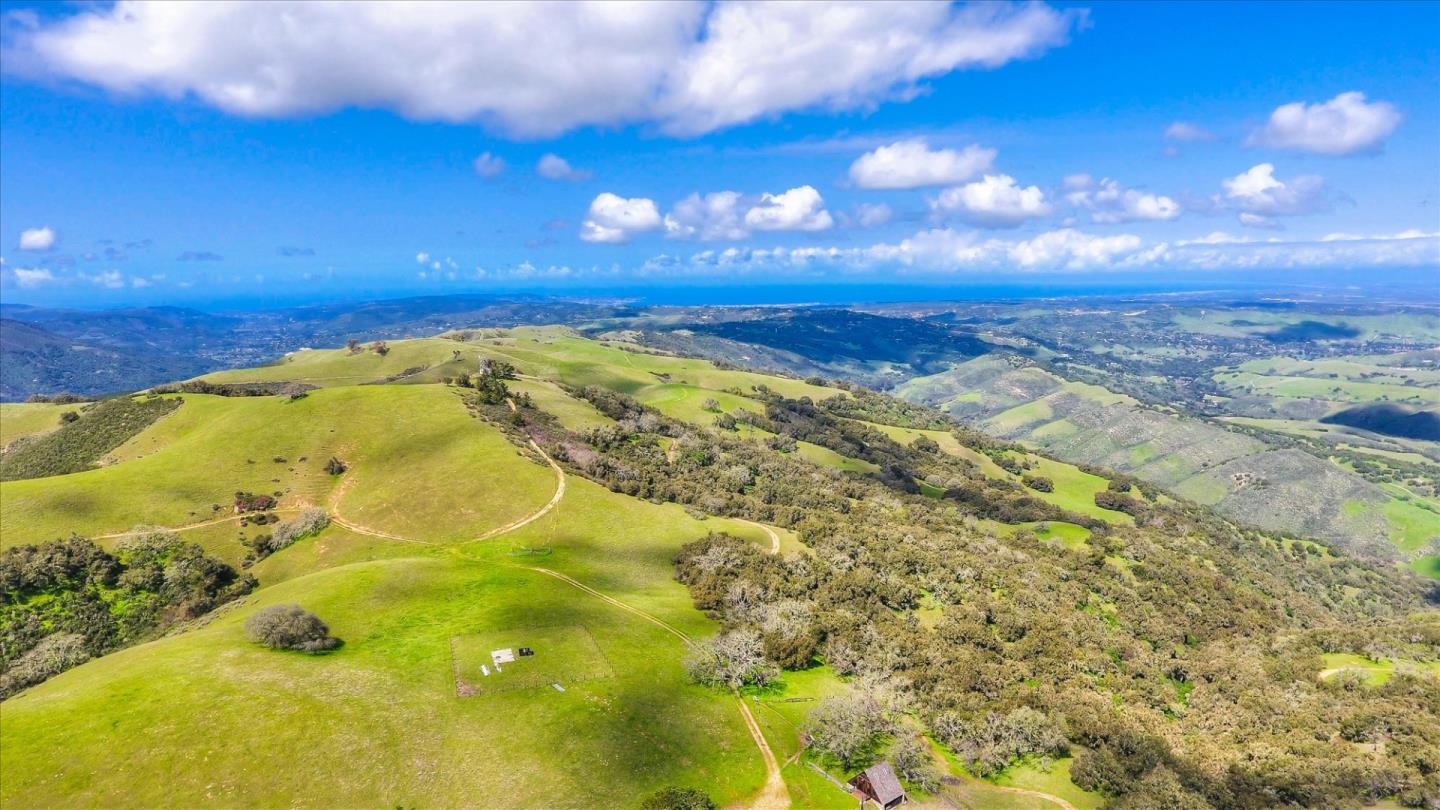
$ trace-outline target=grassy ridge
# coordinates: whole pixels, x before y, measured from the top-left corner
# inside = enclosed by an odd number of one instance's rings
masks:
[[[548,500],[554,488],[553,473],[546,467],[520,459],[506,440],[468,415],[456,395],[438,386],[393,385],[327,388],[292,402],[276,397],[231,398],[185,394],[185,406],[113,451],[118,463],[66,476],[0,483],[0,544],[33,542],[77,532],[90,536],[127,530],[137,523],[177,526],[228,514],[228,506],[236,490],[280,494],[281,507],[328,503],[342,482],[346,485],[338,504],[345,518],[383,531],[443,542],[462,541],[528,513]],[[337,478],[322,468],[332,454],[350,463],[350,471]]]
[[[93,468],[104,456],[180,405],[179,401],[167,399],[134,399],[123,397],[101,402],[85,409],[80,418],[15,450],[0,457],[0,480],[9,481],[64,475]]]

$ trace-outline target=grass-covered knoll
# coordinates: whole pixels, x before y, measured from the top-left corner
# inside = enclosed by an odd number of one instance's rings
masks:
[[[392,386],[328,387],[303,398],[184,396],[185,405],[114,451],[118,463],[66,476],[0,483],[0,518],[5,546],[79,533],[89,536],[124,531],[137,523],[176,526],[227,516],[235,491],[278,493],[281,507],[333,503],[346,519],[371,528],[426,540],[461,541],[517,518],[545,503],[554,491],[554,474],[545,466],[522,458],[499,433],[469,417],[456,393],[440,386]],[[331,476],[323,467],[332,455],[351,465],[343,476]]]
[[[454,341],[436,338],[388,341],[383,355],[367,343],[354,348],[307,349],[289,353],[273,364],[257,368],[230,370],[204,375],[198,379],[219,383],[294,381],[325,387],[352,385],[377,382],[411,371],[427,370],[454,361],[454,351],[461,350],[464,358],[470,360],[469,370],[474,371],[477,352]]]
[[[372,562],[336,568],[263,589],[238,609],[195,631],[117,653],[73,670],[6,704],[0,736],[7,754],[0,763],[0,801],[9,806],[186,806],[245,803],[260,795],[280,806],[462,806],[492,795],[530,807],[632,806],[639,798],[671,783],[701,788],[723,803],[754,794],[765,774],[731,697],[687,684],[680,670],[681,642],[663,630],[541,573],[443,557]],[[616,676],[567,685],[567,691],[521,690],[469,698],[455,697],[449,640],[469,634],[500,635],[553,623],[557,617],[586,627]],[[259,607],[292,602],[320,616],[346,645],[322,657],[275,651],[246,642],[241,625]],[[116,734],[124,737],[125,757],[115,757]]]
[[[153,398],[141,399],[121,397],[87,406],[76,418],[53,431],[0,456],[0,480],[10,481],[63,475],[93,468],[107,454],[179,406],[176,400]]]
[[[7,447],[13,442],[23,437],[46,433],[59,427],[61,414],[70,411],[78,411],[80,405],[67,405],[48,403],[0,403],[0,449]]]

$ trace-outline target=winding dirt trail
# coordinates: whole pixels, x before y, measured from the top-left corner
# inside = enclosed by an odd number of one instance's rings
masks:
[[[771,541],[770,554],[778,554],[780,550],[781,538],[775,530],[764,524],[740,518],[734,518],[739,522],[758,527],[766,533]]]
[[[566,478],[562,468],[531,439],[528,445],[544,459],[554,472],[556,477],[556,489],[551,499],[538,510],[524,517],[502,526],[490,530],[475,538],[477,542],[489,539],[518,529],[545,516],[559,504],[566,491]]]

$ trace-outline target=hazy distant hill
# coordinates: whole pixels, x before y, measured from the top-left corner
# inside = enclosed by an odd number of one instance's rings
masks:
[[[119,348],[66,337],[32,324],[6,318],[0,320],[0,350],[4,351],[0,363],[0,398],[8,401],[19,400],[37,392],[50,393],[66,392],[93,395],[132,390],[168,380],[192,376],[213,367],[194,357],[141,346]]]

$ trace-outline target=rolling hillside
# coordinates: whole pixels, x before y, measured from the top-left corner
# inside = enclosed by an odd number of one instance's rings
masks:
[[[939,805],[1012,808],[1099,807],[1094,759],[1111,751],[1106,706],[1162,724],[1167,763],[1234,756],[1250,715],[1219,709],[1199,738],[1185,708],[1225,700],[1225,686],[1190,678],[1174,661],[1207,673],[1248,644],[1285,644],[1298,687],[1261,678],[1246,689],[1305,688],[1305,716],[1337,697],[1313,689],[1322,667],[1312,631],[1365,620],[1382,635],[1419,605],[1420,586],[1402,574],[1369,569],[1322,548],[1242,530],[1125,481],[962,431],[936,429],[933,415],[863,391],[732,369],[549,328],[462,331],[435,338],[294,353],[269,366],[207,374],[208,385],[284,382],[315,387],[262,396],[177,392],[138,399],[180,403],[107,453],[94,470],[0,482],[0,546],[9,550],[79,532],[122,556],[134,525],[160,525],[257,578],[254,592],[139,644],[93,659],[5,700],[0,720],[0,804],[20,806],[190,807],[200,804],[455,806],[493,795],[523,807],[630,807],[665,786],[697,787],[725,807],[852,807],[833,781],[854,771],[800,737],[822,702],[872,699],[878,684],[911,709],[895,712],[872,755],[934,725],[925,755],[949,783],[907,783],[916,797]],[[696,649],[774,609],[812,618],[814,651],[772,683],[731,693],[687,678]],[[1011,753],[991,770],[940,715],[1033,704],[1058,715],[1067,704],[1085,724],[1041,759]],[[292,603],[318,614],[344,645],[321,656],[271,650],[247,641],[245,624],[264,608]],[[267,493],[281,519],[318,506],[329,526],[254,562],[251,541],[273,529],[230,505]],[[47,407],[6,408],[7,437],[49,430]],[[717,603],[691,575],[699,569],[736,579]],[[525,646],[536,656],[490,672],[488,650]],[[1400,713],[1408,698],[1377,691],[1375,712]],[[693,563],[704,545],[723,547],[730,564]],[[1397,642],[1407,661],[1428,660],[1422,644]],[[14,612],[54,598],[44,593],[5,604]],[[500,378],[473,374],[484,359]],[[506,396],[485,400],[499,378]]]
[[[944,373],[912,380],[894,390],[902,398],[934,406],[990,434],[1038,446],[1067,460],[1111,468],[1155,483],[1237,519],[1277,531],[1319,538],[1368,556],[1392,559],[1422,551],[1433,536],[1440,536],[1440,504],[1430,499],[1403,499],[1324,460],[1298,450],[1279,449],[1207,421],[1141,403],[1096,386],[1071,382],[1030,364],[995,356],[970,361]]]

